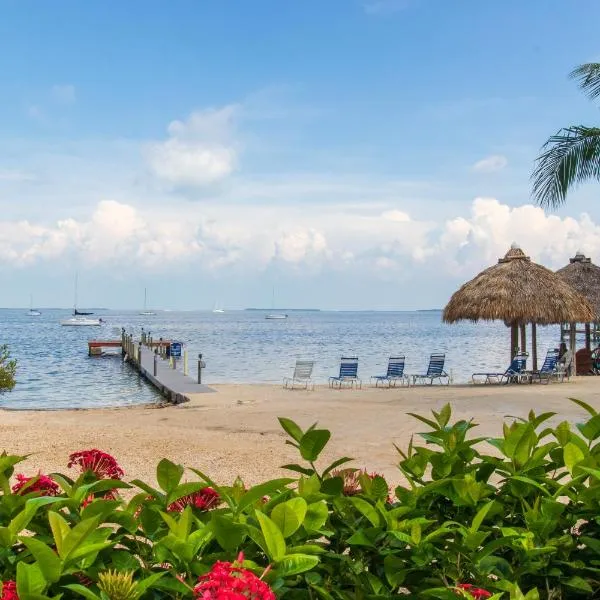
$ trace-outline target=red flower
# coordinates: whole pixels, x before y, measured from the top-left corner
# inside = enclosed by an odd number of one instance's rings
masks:
[[[220,561],[214,564],[210,572],[200,577],[199,582],[194,589],[195,598],[205,600],[276,600],[276,596],[267,584],[250,571],[241,567],[244,559],[242,552],[235,563],[225,562]]]
[[[12,493],[21,495],[34,492],[38,492],[40,496],[57,496],[60,492],[58,484],[48,476],[40,474],[34,477],[28,477],[22,474],[16,474],[17,483],[14,484],[12,488]]]
[[[492,595],[490,592],[484,589],[475,587],[473,584],[457,584],[456,588],[459,590],[467,591],[474,600],[485,600],[491,597]]]
[[[190,505],[201,510],[207,511],[217,506],[220,502],[220,495],[212,487],[207,487],[183,497],[170,504],[167,509],[170,512],[182,512],[186,506]]]
[[[78,466],[82,473],[91,472],[99,479],[121,479],[124,473],[114,457],[97,449],[91,449],[73,453],[69,457],[68,467]]]
[[[17,593],[16,582],[11,580],[2,582],[2,587],[1,591],[0,600],[19,600],[19,597]]]

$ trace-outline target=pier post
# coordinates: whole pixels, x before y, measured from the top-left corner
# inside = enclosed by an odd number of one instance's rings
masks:
[[[138,365],[141,372],[142,360],[142,341],[140,341],[138,347]]]
[[[139,343],[145,343],[146,337],[146,336],[143,326],[141,329],[141,342]]]
[[[146,344],[150,346],[151,348],[152,342],[151,332],[149,330],[146,337]]]
[[[158,351],[156,348],[154,354],[153,370],[153,374],[156,378],[158,371]]]
[[[124,327],[122,327],[121,330],[121,345],[122,355],[123,357],[126,353],[126,347],[125,338],[126,336]]]
[[[183,373],[186,377],[188,374],[188,351],[186,350],[184,350],[183,363]]]
[[[205,363],[202,359],[203,354],[199,354],[198,357],[197,379],[198,384],[202,384],[202,369],[206,366]]]
[[[164,358],[164,352],[163,343],[163,338],[161,337],[159,338],[160,346],[160,353],[162,358]]]

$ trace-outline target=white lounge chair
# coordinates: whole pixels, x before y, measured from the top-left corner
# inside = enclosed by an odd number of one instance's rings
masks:
[[[295,386],[304,388],[305,389],[314,389],[314,384],[311,378],[314,365],[314,361],[310,360],[296,360],[293,376],[284,378],[283,383],[284,388],[289,389],[294,389]]]

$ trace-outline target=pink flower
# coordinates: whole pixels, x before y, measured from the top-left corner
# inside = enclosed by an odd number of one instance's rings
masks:
[[[331,472],[331,477],[341,477],[343,480],[343,495],[348,496],[353,496],[359,494],[362,490],[360,479],[361,477],[366,476],[372,480],[376,477],[384,477],[377,473],[369,473],[364,469],[352,469],[347,469],[335,470]],[[392,497],[388,494],[387,502],[392,504]]]
[[[48,476],[40,474],[34,477],[28,477],[22,474],[16,474],[17,483],[12,486],[12,493],[21,495],[36,492],[41,496],[57,496],[60,492],[58,484]]]
[[[276,600],[275,594],[265,582],[250,571],[241,567],[244,559],[242,552],[235,563],[225,562],[220,561],[214,564],[210,572],[200,577],[199,582],[194,589],[195,598],[205,600]]]
[[[183,497],[170,504],[167,509],[170,512],[179,512],[183,511],[185,507],[189,505],[200,510],[207,511],[217,506],[220,502],[220,495],[212,487],[207,487]]]
[[[484,589],[475,587],[473,584],[457,584],[456,589],[458,590],[465,591],[475,600],[485,600],[491,597],[492,595],[490,592]]]
[[[124,473],[114,457],[97,449],[91,449],[73,453],[69,457],[68,467],[76,466],[79,467],[82,473],[91,472],[99,479],[121,479]]]
[[[16,582],[11,580],[7,580],[9,581],[2,582],[2,587],[1,591],[0,600],[19,600],[19,597],[17,593]]]

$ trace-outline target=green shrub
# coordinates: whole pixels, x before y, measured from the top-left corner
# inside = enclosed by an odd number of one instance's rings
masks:
[[[0,392],[13,389],[15,385],[15,377],[17,364],[15,359],[11,359],[9,350],[7,345],[0,345]]]
[[[430,419],[413,415],[427,426],[423,446],[411,441],[406,450],[398,450],[404,483],[391,492],[384,477],[347,468],[348,458],[341,458],[325,468],[316,466],[331,433],[313,426],[305,431],[287,418],[279,421],[302,458],[299,463],[285,466],[295,477],[272,480],[247,489],[239,478],[230,486],[221,486],[197,469],[188,469],[194,480],[184,481],[185,469],[163,458],[157,466],[158,489],[136,479],[126,484],[116,459],[95,449],[72,454],[68,465],[79,472],[74,478],[63,474],[38,475],[31,478],[13,472],[24,457],[0,456],[0,567],[5,599],[79,598],[111,600],[196,597],[228,600],[285,598],[335,600],[378,598],[455,598],[553,599],[598,597],[600,586],[600,415],[590,406],[577,401],[590,414],[587,422],[574,429],[565,421],[554,428],[546,426],[552,412],[505,424],[501,439],[469,438],[474,422],[452,421],[449,405]]]

